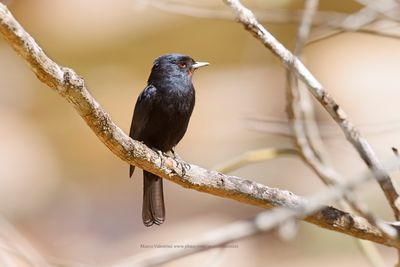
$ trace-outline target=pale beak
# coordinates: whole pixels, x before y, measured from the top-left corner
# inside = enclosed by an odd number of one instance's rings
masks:
[[[207,62],[197,62],[192,65],[192,69],[195,69],[209,65],[209,63]]]

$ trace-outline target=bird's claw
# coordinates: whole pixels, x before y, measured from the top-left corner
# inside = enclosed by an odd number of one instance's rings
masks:
[[[177,163],[177,167],[181,170],[182,174],[182,176],[185,176],[187,172],[188,171],[189,171],[191,167],[190,164],[187,163],[179,159],[175,159]]]
[[[170,151],[172,152],[178,167],[180,170],[181,168],[182,176],[185,176],[188,170],[190,170],[191,167],[190,164],[187,163],[183,161],[183,159],[173,150]]]
[[[160,158],[160,167],[162,167],[163,166],[165,162],[164,158],[169,156],[167,155],[168,154],[158,149],[153,147],[152,150],[156,152]]]

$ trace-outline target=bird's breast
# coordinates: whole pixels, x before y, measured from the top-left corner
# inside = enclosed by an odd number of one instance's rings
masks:
[[[161,106],[165,108],[167,112],[172,112],[176,114],[174,115],[184,114],[186,115],[188,111],[190,116],[192,110],[194,105],[195,99],[195,92],[192,86],[191,88],[187,88],[183,89],[179,88],[170,89],[163,93],[160,99],[162,103]]]

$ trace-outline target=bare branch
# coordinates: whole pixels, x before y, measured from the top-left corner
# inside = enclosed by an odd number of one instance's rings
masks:
[[[400,12],[399,5],[396,1],[392,0],[386,0],[378,2],[369,0],[354,0],[357,2],[365,6],[365,8],[369,9],[383,16],[395,21],[400,21],[399,16],[400,16]]]
[[[234,17],[232,13],[228,11],[215,6],[196,5],[197,2],[178,1],[158,0],[150,0],[145,2],[150,6],[164,11],[193,17],[217,19],[227,19],[232,20]],[[255,9],[254,11],[262,22],[276,24],[285,24],[296,23],[300,21],[303,15],[303,10],[271,9],[265,9],[259,10]],[[328,25],[335,28],[340,28],[342,25],[335,22],[340,22],[346,18],[349,14],[338,12],[324,11],[320,11],[314,16],[313,24],[317,25],[322,24]]]
[[[358,32],[391,38],[399,38],[400,34],[399,15],[400,11],[399,4],[391,0],[379,1],[379,2],[368,0],[355,0],[360,3],[366,6],[344,18],[339,16],[333,18],[333,22],[320,24],[314,31],[308,43],[312,43],[344,32]]]
[[[321,138],[315,120],[314,112],[311,100],[304,88],[299,87],[298,81],[292,68],[288,68],[286,73],[287,79],[287,98],[288,102],[287,109],[288,115],[294,134],[294,138],[296,145],[299,149],[304,160],[317,174],[325,183],[330,184],[329,181],[332,179],[328,177],[332,172],[324,170],[324,168],[321,168],[324,163],[323,154],[326,154],[324,150]],[[311,28],[312,18],[317,10],[318,2],[317,0],[310,0],[305,2],[305,9],[302,20],[298,28],[296,44],[294,52],[295,56],[299,56],[302,49],[307,40]]]
[[[336,24],[341,25],[340,27],[332,27],[326,24],[322,24],[317,27],[314,31],[313,35],[309,43],[317,41],[330,36],[345,32],[363,31],[367,31],[367,26],[372,27],[371,24],[378,19],[379,13],[376,11],[367,7],[365,7],[353,13],[344,18],[336,18],[335,21]],[[381,33],[377,29],[376,34]],[[334,28],[334,30],[331,29]]]
[[[301,80],[306,84],[313,95],[328,112],[341,128],[348,141],[353,145],[365,163],[371,170],[382,189],[393,211],[396,218],[400,218],[400,211],[397,205],[399,195],[396,190],[388,173],[382,167],[381,163],[376,156],[373,150],[367,141],[363,138],[359,132],[353,125],[344,111],[328,93],[298,58],[297,58],[270,34],[257,20],[251,11],[243,6],[238,0],[224,0],[228,6],[230,6],[236,15],[238,21],[251,33],[276,55],[284,63],[285,67],[293,69]]]

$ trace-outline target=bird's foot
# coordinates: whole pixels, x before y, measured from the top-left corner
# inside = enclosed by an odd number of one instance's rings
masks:
[[[191,167],[190,164],[186,163],[172,148],[171,151],[174,157],[176,162],[177,162],[177,166],[180,170],[181,168],[182,176],[185,176],[188,170],[190,170]]]
[[[170,156],[167,153],[160,150],[156,148],[152,147],[153,152],[154,151],[159,155],[160,159],[160,167],[162,167],[165,163],[165,162],[164,158]]]

